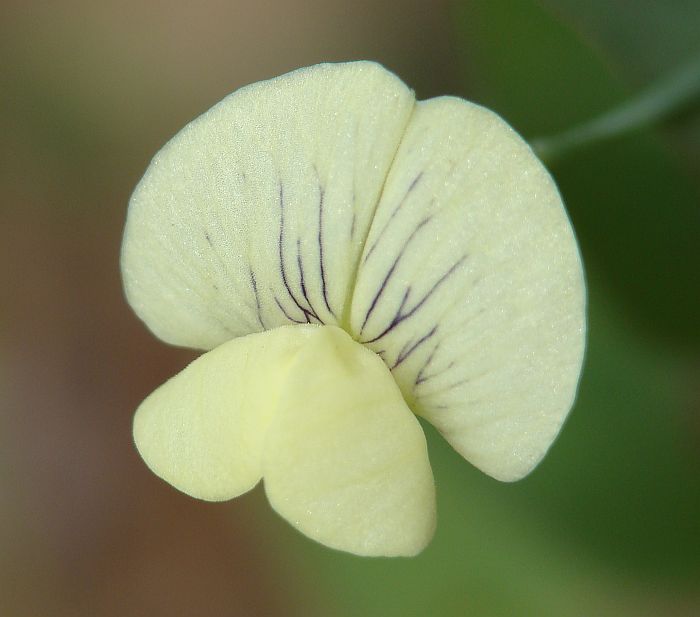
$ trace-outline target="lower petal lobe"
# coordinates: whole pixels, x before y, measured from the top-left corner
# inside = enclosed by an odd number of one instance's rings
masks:
[[[282,383],[297,352],[318,327],[312,326],[288,326],[235,339],[203,355],[155,391],[141,404],[134,418],[134,439],[140,454],[154,473],[185,493],[205,500],[218,501],[232,498],[251,489],[261,478],[261,456],[267,428],[277,407]]]
[[[388,369],[376,355],[355,342],[342,330],[331,326],[318,329],[296,359],[280,398],[280,407],[270,426],[263,463],[265,489],[272,506],[299,531],[328,546],[361,555],[388,556],[413,555],[421,551],[432,537],[435,523],[435,505],[434,486],[423,432],[417,419],[406,405]]]

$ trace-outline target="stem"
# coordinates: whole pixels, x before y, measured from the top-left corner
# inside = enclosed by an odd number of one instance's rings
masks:
[[[549,163],[582,146],[616,137],[653,124],[677,111],[700,95],[700,54],[689,63],[653,84],[634,98],[586,122],[556,135],[536,138],[531,141],[531,146],[542,160]]]

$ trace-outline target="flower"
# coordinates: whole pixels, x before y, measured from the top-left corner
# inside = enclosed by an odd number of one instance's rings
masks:
[[[574,400],[584,352],[585,286],[576,240],[554,182],[524,141],[497,114],[458,98],[442,97],[418,102],[400,79],[373,62],[316,65],[238,90],[184,128],[156,156],[130,200],[121,258],[124,286],[130,304],[155,335],[172,344],[209,350],[143,401],[134,419],[134,439],[142,458],[156,474],[187,494],[212,501],[229,499],[248,491],[262,479],[272,507],[302,533],[333,548],[363,555],[414,555],[427,546],[435,528],[435,491],[424,435],[416,414],[430,422],[465,459],[496,479],[511,481],[523,477],[539,462],[556,436]]]

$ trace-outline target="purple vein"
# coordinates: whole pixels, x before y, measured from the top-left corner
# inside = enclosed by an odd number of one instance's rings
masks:
[[[327,293],[327,286],[325,273],[324,260],[323,229],[324,192],[323,187],[319,186],[319,221],[318,236],[319,254],[320,270],[322,289],[322,294],[325,305],[331,315],[335,318],[335,315],[330,306]]]
[[[300,286],[302,294],[308,305],[308,310],[303,309],[307,317],[310,316],[314,317],[319,323],[323,323],[321,319],[318,316],[307,294],[303,265],[300,247],[301,240],[297,237],[297,262],[300,274]]]
[[[304,313],[306,320],[302,321],[296,319],[289,315],[280,301],[277,296],[273,296],[277,305],[286,318],[294,323],[300,324],[303,323],[309,323],[308,316]]]
[[[280,216],[280,228],[278,246],[281,275],[283,283],[289,296],[297,307],[304,315],[308,323],[309,320],[307,313],[293,293],[288,283],[285,269],[283,245],[284,243],[284,211],[284,196],[282,183],[280,181],[279,190]],[[282,311],[287,315],[286,311]],[[296,320],[291,320],[300,323]]]
[[[435,325],[431,330],[412,345],[406,349],[409,343],[404,346],[398,356],[394,364],[391,368],[392,370],[397,367],[402,363],[425,342],[428,341],[436,332],[439,326]]]
[[[395,316],[386,328],[377,336],[369,340],[361,341],[364,343],[371,343],[375,342],[383,337],[391,331],[398,325],[415,314],[427,301],[433,294],[466,259],[468,255],[464,255],[461,259],[452,266],[446,273],[442,275],[416,304],[406,313],[402,313],[403,307],[403,303],[399,308]]]
[[[366,263],[372,253],[373,253],[389,225],[404,204],[408,197],[422,177],[424,172],[422,170],[414,179],[410,185],[401,201],[396,206],[387,220],[364,258],[364,263]]]
[[[427,381],[435,376],[435,374],[426,376],[425,372],[428,368],[432,362],[439,346],[439,341],[433,348],[431,352],[421,368],[418,372],[413,385],[417,386]]]
[[[400,261],[408,247],[410,243],[415,237],[422,227],[423,227],[429,222],[431,217],[428,217],[420,222],[410,235],[406,241],[392,264],[373,299],[363,321],[360,331],[360,335],[361,335],[380,298],[383,294]]]
[[[259,296],[256,278],[252,268],[250,268],[250,278],[252,287],[254,294],[256,305],[256,309],[258,320],[262,328],[267,329],[263,321]]]

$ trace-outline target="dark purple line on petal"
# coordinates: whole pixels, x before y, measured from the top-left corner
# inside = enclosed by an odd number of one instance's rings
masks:
[[[399,263],[410,243],[421,229],[423,227],[429,222],[431,217],[427,217],[420,222],[407,239],[398,254],[387,273],[372,301],[360,329],[360,335],[361,335],[366,325],[380,298],[384,292],[390,279],[393,275]],[[405,302],[406,297],[405,295],[404,300]]]
[[[409,285],[405,290],[400,304],[395,313],[395,314],[390,323],[393,324],[398,323],[401,318],[403,309],[407,302],[413,288]],[[375,339],[367,341],[359,341],[362,343],[371,343],[385,335],[384,334],[390,330],[388,328],[384,333]]]
[[[274,298],[277,305],[286,318],[294,323],[300,324],[309,322],[308,317],[305,313],[306,321],[301,321],[296,319],[289,315],[282,304],[279,299],[275,296]]]
[[[406,313],[402,313],[402,306],[400,307],[395,316],[386,328],[380,334],[369,340],[360,341],[363,343],[371,343],[375,342],[383,337],[391,331],[398,325],[416,313],[427,301],[444,281],[467,259],[466,253],[462,258],[455,263],[446,273],[441,276],[418,302]]]
[[[357,212],[353,211],[350,229],[350,239],[352,240],[354,237],[356,225],[356,213]]]
[[[330,306],[327,293],[327,286],[324,263],[323,227],[324,195],[325,193],[323,187],[319,186],[319,219],[318,236],[319,254],[320,270],[322,289],[322,294],[325,305],[330,314],[335,318],[335,314]]]
[[[433,285],[419,302],[407,313],[402,317],[405,319],[413,315],[430,297],[437,289],[466,259],[468,255],[465,255],[459,260],[444,274]]]
[[[448,391],[456,389],[475,380],[483,377],[489,373],[488,371],[476,375],[460,379],[449,384],[435,389],[435,390],[427,394],[422,394],[421,397],[429,396],[433,396],[437,394],[443,394]],[[478,403],[480,399],[473,399],[475,400],[464,401],[460,401],[461,405]]]
[[[407,302],[412,290],[412,286],[410,284],[405,290],[400,304],[397,310],[396,315],[402,314],[401,313]]]
[[[369,250],[365,256],[363,263],[366,263],[370,256],[374,251],[389,225],[403,205],[410,194],[424,175],[422,170],[414,179],[409,186],[403,198],[393,210],[389,218],[385,223]]]
[[[415,387],[425,382],[434,377],[439,373],[432,374],[426,376],[425,372],[433,361],[436,352],[439,347],[439,343],[437,343],[431,352],[423,365],[417,374],[414,383]]]
[[[307,321],[309,316],[315,318],[319,323],[323,324],[323,321],[318,316],[307,294],[303,264],[300,247],[301,239],[297,237],[297,262],[300,274],[300,286],[302,294],[308,305],[308,310],[303,309],[305,314],[307,314]]]
[[[251,267],[250,272],[250,276],[251,284],[253,289],[256,305],[256,309],[258,320],[262,328],[266,329],[262,316],[259,296],[255,274]]]
[[[409,312],[404,315],[404,319],[413,315],[430,297],[444,281],[448,279],[461,264],[467,259],[467,255],[465,254],[444,274],[434,284],[423,297]]]
[[[441,392],[453,389],[470,382],[474,378],[465,378],[460,380],[459,380],[452,383],[448,385],[443,388],[440,388],[440,392]]]
[[[402,363],[419,347],[428,340],[437,332],[438,326],[434,326],[429,332],[422,337],[406,350],[406,345],[399,354],[394,364],[391,368],[392,370],[397,367]]]
[[[282,183],[280,181],[279,190],[280,218],[280,228],[278,244],[280,267],[281,275],[284,286],[289,296],[297,307],[304,315],[306,319],[306,323],[310,321],[306,311],[299,302],[293,293],[288,283],[285,269],[283,245],[284,243],[284,224],[285,220],[284,215],[285,210],[284,205],[284,195]],[[303,323],[293,319],[291,320],[297,323]],[[282,311],[287,315],[286,311]]]
[[[397,359],[401,357],[406,351],[410,346],[412,344],[412,340],[407,340],[404,344],[399,352],[397,356]],[[398,360],[389,368],[393,369],[398,364]]]

